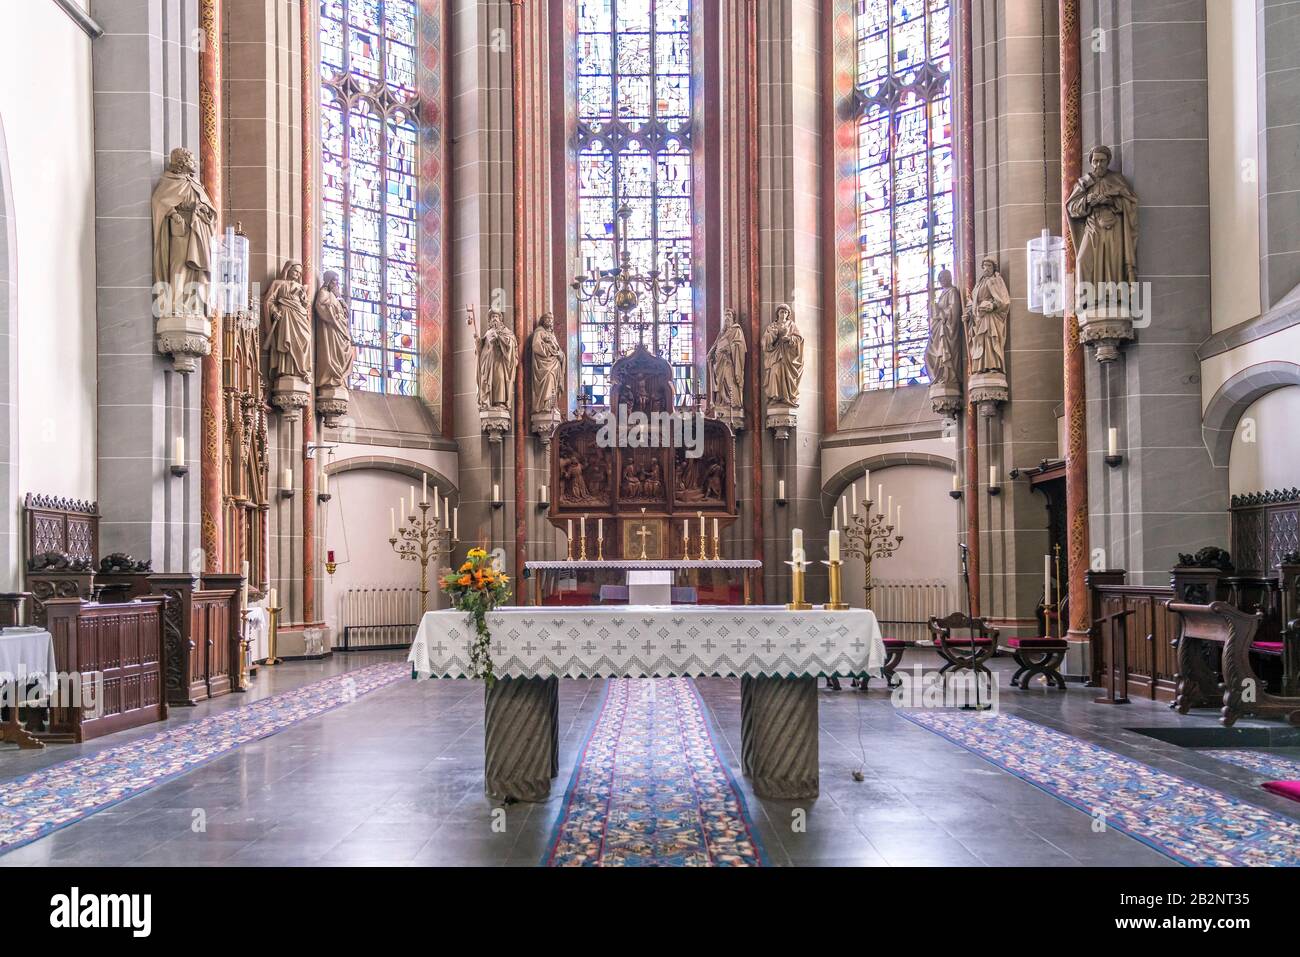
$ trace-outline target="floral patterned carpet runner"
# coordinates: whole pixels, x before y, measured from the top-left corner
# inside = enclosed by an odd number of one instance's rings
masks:
[[[610,679],[601,709],[579,758],[543,864],[550,866],[759,866],[765,861],[741,794],[717,752],[704,708],[692,681],[686,678]]]
[[[1300,866],[1300,822],[1058,731],[1010,715],[944,711],[898,712],[902,717],[941,736],[1090,815],[1103,815],[1107,825],[1184,864],[1198,866]]]
[[[378,664],[326,678],[87,756],[65,761],[0,785],[0,854],[19,847],[224,755],[244,744],[272,735],[296,723],[342,706],[409,675],[405,661]]]

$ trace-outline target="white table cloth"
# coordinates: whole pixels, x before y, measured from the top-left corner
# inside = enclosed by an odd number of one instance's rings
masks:
[[[868,610],[790,612],[783,606],[728,605],[724,606],[525,606],[500,608],[488,616],[494,673],[506,677],[600,677],[869,675],[878,678],[886,655],[876,616]],[[425,613],[408,656],[415,677],[467,677],[473,628],[465,612],[444,610]]]
[[[46,688],[48,677],[58,671],[52,637],[48,631],[35,627],[24,626],[0,629],[0,683],[7,684],[26,675],[39,680],[42,688]]]

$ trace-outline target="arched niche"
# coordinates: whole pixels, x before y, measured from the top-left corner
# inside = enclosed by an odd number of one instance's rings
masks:
[[[1203,415],[1203,439],[1215,467],[1227,468],[1230,464],[1234,433],[1244,413],[1254,402],[1271,392],[1289,386],[1300,385],[1300,364],[1278,360],[1254,364],[1228,378],[1209,401]]]

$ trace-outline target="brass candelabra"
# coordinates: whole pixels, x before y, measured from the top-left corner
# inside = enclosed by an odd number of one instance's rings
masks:
[[[423,501],[414,504],[421,514],[413,513],[405,517],[405,523],[398,530],[397,535],[388,539],[394,550],[403,560],[417,561],[420,569],[420,579],[421,615],[428,610],[428,565],[431,560],[436,561],[445,553],[449,556],[455,544],[451,530],[440,516],[428,516],[434,503]]]
[[[887,558],[893,555],[903,540],[903,536],[893,534],[894,525],[887,522],[885,514],[872,512],[873,501],[866,500],[861,508],[853,514],[844,530],[843,554],[863,558],[865,572],[864,577],[865,607],[870,608],[872,604],[873,578],[872,564],[874,558]]]

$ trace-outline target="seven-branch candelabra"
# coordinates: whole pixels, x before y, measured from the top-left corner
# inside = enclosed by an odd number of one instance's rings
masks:
[[[456,542],[451,528],[446,524],[445,517],[435,514],[431,519],[428,512],[433,506],[432,502],[422,501],[414,504],[421,513],[405,515],[405,522],[389,540],[395,552],[403,559],[418,562],[420,569],[420,583],[419,588],[422,616],[428,609],[428,591],[427,571],[430,560],[438,561],[445,552],[449,556]]]
[[[860,509],[853,514],[844,530],[844,544],[842,550],[845,555],[863,558],[865,571],[864,580],[865,602],[864,607],[871,608],[873,584],[872,571],[872,558],[886,558],[892,556],[903,540],[903,536],[894,534],[894,525],[888,521],[884,513],[872,512],[873,502],[867,499]]]

